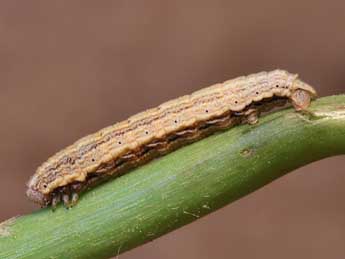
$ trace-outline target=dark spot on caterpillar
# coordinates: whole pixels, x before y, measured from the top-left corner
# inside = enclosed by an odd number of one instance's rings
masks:
[[[43,184],[43,187],[46,188],[47,188],[47,184]]]
[[[93,158],[90,160],[93,162],[95,162],[95,159]]]
[[[177,120],[173,121],[176,123],[177,123]]]
[[[118,144],[122,144],[121,140],[120,142],[119,140]]]
[[[256,92],[257,96],[259,93],[260,92]]]
[[[239,101],[235,101],[235,104],[239,103],[237,102]]]
[[[278,86],[280,85],[276,85],[276,88],[280,87]]]
[[[172,142],[178,139],[180,137],[177,135],[171,135],[167,137],[168,144],[170,142]]]
[[[213,125],[211,124],[203,124],[199,126],[198,129],[199,130],[206,130],[206,129],[211,127]]]
[[[115,161],[115,165],[118,166],[119,166],[125,163],[125,160],[121,159],[119,159]]]
[[[148,131],[145,131],[145,134],[148,134]]]
[[[206,113],[208,113],[208,110],[205,110]]]

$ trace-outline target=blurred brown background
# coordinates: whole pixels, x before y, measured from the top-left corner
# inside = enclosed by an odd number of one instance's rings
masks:
[[[131,1],[125,0],[103,1],[29,1],[1,0],[0,5],[0,134],[1,138],[0,155],[0,221],[38,208],[25,198],[25,183],[38,165],[55,152],[79,138],[142,110],[216,82],[259,71],[280,68],[299,73],[302,79],[317,87],[321,96],[345,92],[345,29],[345,3],[341,1],[227,1],[223,0],[203,1]],[[337,157],[311,164],[200,220],[150,243],[120,256],[121,259],[142,258],[345,258],[345,157]]]

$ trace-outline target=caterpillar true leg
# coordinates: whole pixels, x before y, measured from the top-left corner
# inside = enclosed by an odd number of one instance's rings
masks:
[[[78,201],[79,197],[78,193],[74,192],[73,192],[71,196],[71,202],[70,206],[72,207],[72,206],[76,205],[76,204]]]
[[[53,212],[56,208],[56,206],[61,200],[61,195],[62,194],[58,193],[57,194],[56,193],[52,199],[52,206]]]
[[[69,206],[70,202],[69,199],[69,195],[67,194],[63,194],[62,199],[64,204],[66,208],[69,208],[70,204]]]

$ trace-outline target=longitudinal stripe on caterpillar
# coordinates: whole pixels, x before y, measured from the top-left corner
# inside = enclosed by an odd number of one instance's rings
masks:
[[[195,141],[211,134],[215,131],[231,127],[241,123],[256,123],[260,112],[265,112],[290,101],[296,110],[304,110],[309,106],[311,99],[316,98],[316,92],[312,87],[298,79],[296,75],[283,70],[276,70],[269,72],[262,72],[244,77],[240,77],[202,89],[191,94],[164,103],[157,107],[135,115],[126,120],[101,130],[94,134],[85,137],[54,155],[39,167],[28,183],[27,197],[43,206],[53,205],[53,207],[62,200],[69,207],[78,201],[78,193],[100,182],[123,173],[156,157],[172,151],[179,147]]]

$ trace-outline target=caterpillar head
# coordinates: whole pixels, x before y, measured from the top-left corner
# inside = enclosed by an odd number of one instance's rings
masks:
[[[34,202],[39,204],[42,207],[44,207],[50,204],[51,200],[51,196],[48,192],[48,194],[43,193],[38,187],[40,183],[38,181],[37,177],[34,175],[29,181],[27,184],[28,190],[27,188],[26,194],[28,198]]]

